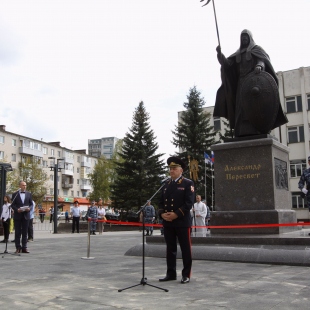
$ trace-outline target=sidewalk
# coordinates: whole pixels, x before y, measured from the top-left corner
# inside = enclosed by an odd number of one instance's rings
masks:
[[[94,260],[80,259],[87,255],[87,234],[52,234],[48,232],[35,232],[35,241],[28,244],[31,254],[23,254],[19,257],[5,254],[1,261],[0,309],[121,309],[216,309],[243,310],[268,309],[277,310],[309,308],[310,272],[309,267],[222,262],[199,260],[193,261],[193,266],[191,283],[184,285],[179,282],[182,262],[178,259],[178,280],[164,283],[158,282],[158,278],[165,275],[166,263],[164,258],[146,257],[145,262],[145,274],[150,284],[170,290],[166,292],[150,286],[140,286],[120,292],[118,290],[141,282],[142,275],[142,257],[124,256],[125,252],[132,247],[142,242],[141,232],[136,231],[128,232],[107,232],[102,235],[91,236],[91,246],[90,255]],[[9,252],[15,251],[14,246],[12,242],[8,247]],[[3,244],[0,251],[4,250]]]

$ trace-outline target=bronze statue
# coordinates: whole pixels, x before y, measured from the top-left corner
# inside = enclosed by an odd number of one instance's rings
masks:
[[[217,93],[214,112],[214,116],[227,118],[230,123],[230,127],[235,130],[235,137],[263,134],[267,134],[273,129],[289,122],[283,112],[280,102],[278,88],[278,80],[275,72],[270,62],[269,56],[260,46],[256,45],[249,30],[243,30],[241,34],[240,47],[236,52],[227,58],[222,54],[220,46],[217,47],[218,59],[221,65],[221,72],[222,84]]]

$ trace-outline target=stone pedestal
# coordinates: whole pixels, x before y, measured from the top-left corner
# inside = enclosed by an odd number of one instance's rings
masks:
[[[212,213],[211,226],[233,225],[264,224],[296,223],[296,217],[295,211],[291,210],[291,197],[288,184],[289,155],[289,149],[285,146],[270,137],[266,138],[223,143],[211,146],[216,159],[215,168],[215,211]],[[296,230],[297,228],[293,226],[291,227],[247,228],[233,229],[211,229],[212,234],[276,234]]]

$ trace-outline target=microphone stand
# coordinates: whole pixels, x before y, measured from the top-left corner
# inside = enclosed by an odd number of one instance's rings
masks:
[[[5,250],[4,250],[2,258],[4,258],[4,255],[7,254],[17,256],[22,256],[18,253],[9,253],[7,250],[8,239],[4,239],[6,240],[5,245]],[[12,201],[9,207],[9,208],[9,211],[11,211],[11,212],[8,213],[11,214],[12,217],[12,211],[12,210],[10,210],[11,209],[12,209],[11,207],[11,206],[15,200],[17,196],[17,193],[16,195]],[[18,190],[18,194],[19,192],[21,190]]]
[[[118,292],[121,292],[127,289],[128,289],[141,285],[145,286],[146,285],[168,292],[169,290],[147,283],[147,279],[145,276],[145,218],[143,215],[142,220],[142,278],[140,281],[140,283],[121,289],[118,290]],[[150,202],[156,194],[162,189],[165,184],[166,179],[162,182],[162,184],[158,190],[155,193],[141,208],[136,214],[141,214],[139,213],[144,212],[144,210],[149,200]]]

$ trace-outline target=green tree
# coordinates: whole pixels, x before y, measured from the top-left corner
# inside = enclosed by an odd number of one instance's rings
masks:
[[[48,178],[47,173],[43,169],[42,165],[37,161],[30,157],[24,162],[19,162],[18,167],[18,171],[16,171],[11,178],[11,182],[9,186],[9,190],[10,194],[19,188],[19,182],[22,180],[27,183],[27,191],[32,192],[32,197],[36,204],[36,205],[41,204],[47,191],[46,182]]]
[[[94,168],[92,173],[89,174],[90,182],[93,188],[93,190],[89,195],[89,199],[98,201],[99,198],[101,198],[105,201],[109,199],[110,195],[110,185],[111,165],[111,161],[110,161],[103,156],[99,158],[97,163]]]
[[[224,127],[225,125],[224,130],[224,135],[219,132],[220,140],[224,142],[225,139],[230,139],[234,138],[234,129],[231,129],[230,126],[229,121],[224,119],[223,118]]]
[[[134,207],[139,207],[145,203],[159,186],[161,178],[164,174],[164,164],[160,157],[164,154],[156,154],[159,145],[155,141],[156,137],[150,127],[149,122],[149,115],[146,111],[143,102],[140,102],[134,113],[133,118],[132,126],[126,134],[123,140],[122,150],[118,154],[120,159],[116,164],[116,179],[112,188],[112,200],[115,207],[124,208],[128,210]]]
[[[106,202],[110,200],[111,194],[111,185],[114,183],[117,176],[115,168],[117,162],[123,161],[117,153],[121,150],[122,144],[122,139],[119,139],[116,143],[113,154],[111,159],[107,159],[103,156],[99,159],[92,173],[89,174],[90,180],[93,190],[88,197],[90,200],[94,200],[98,201],[99,198],[102,198]]]
[[[216,133],[210,123],[211,114],[204,111],[203,107],[205,103],[204,99],[194,85],[193,89],[191,87],[187,96],[187,101],[183,105],[186,109],[180,116],[180,120],[178,124],[172,132],[174,135],[172,142],[174,146],[178,147],[180,151],[177,155],[184,161],[187,163],[195,159],[198,163],[198,176],[197,180],[193,180],[195,184],[195,192],[203,196],[205,191],[204,186],[206,177],[207,188],[211,188],[211,177],[210,166],[205,167],[204,154],[204,152],[211,154],[210,150],[211,145],[215,144],[215,137]],[[184,173],[185,176],[189,178],[194,179],[188,168]],[[208,191],[208,201],[211,201],[211,191]],[[206,175],[205,173],[205,169],[206,167]]]

